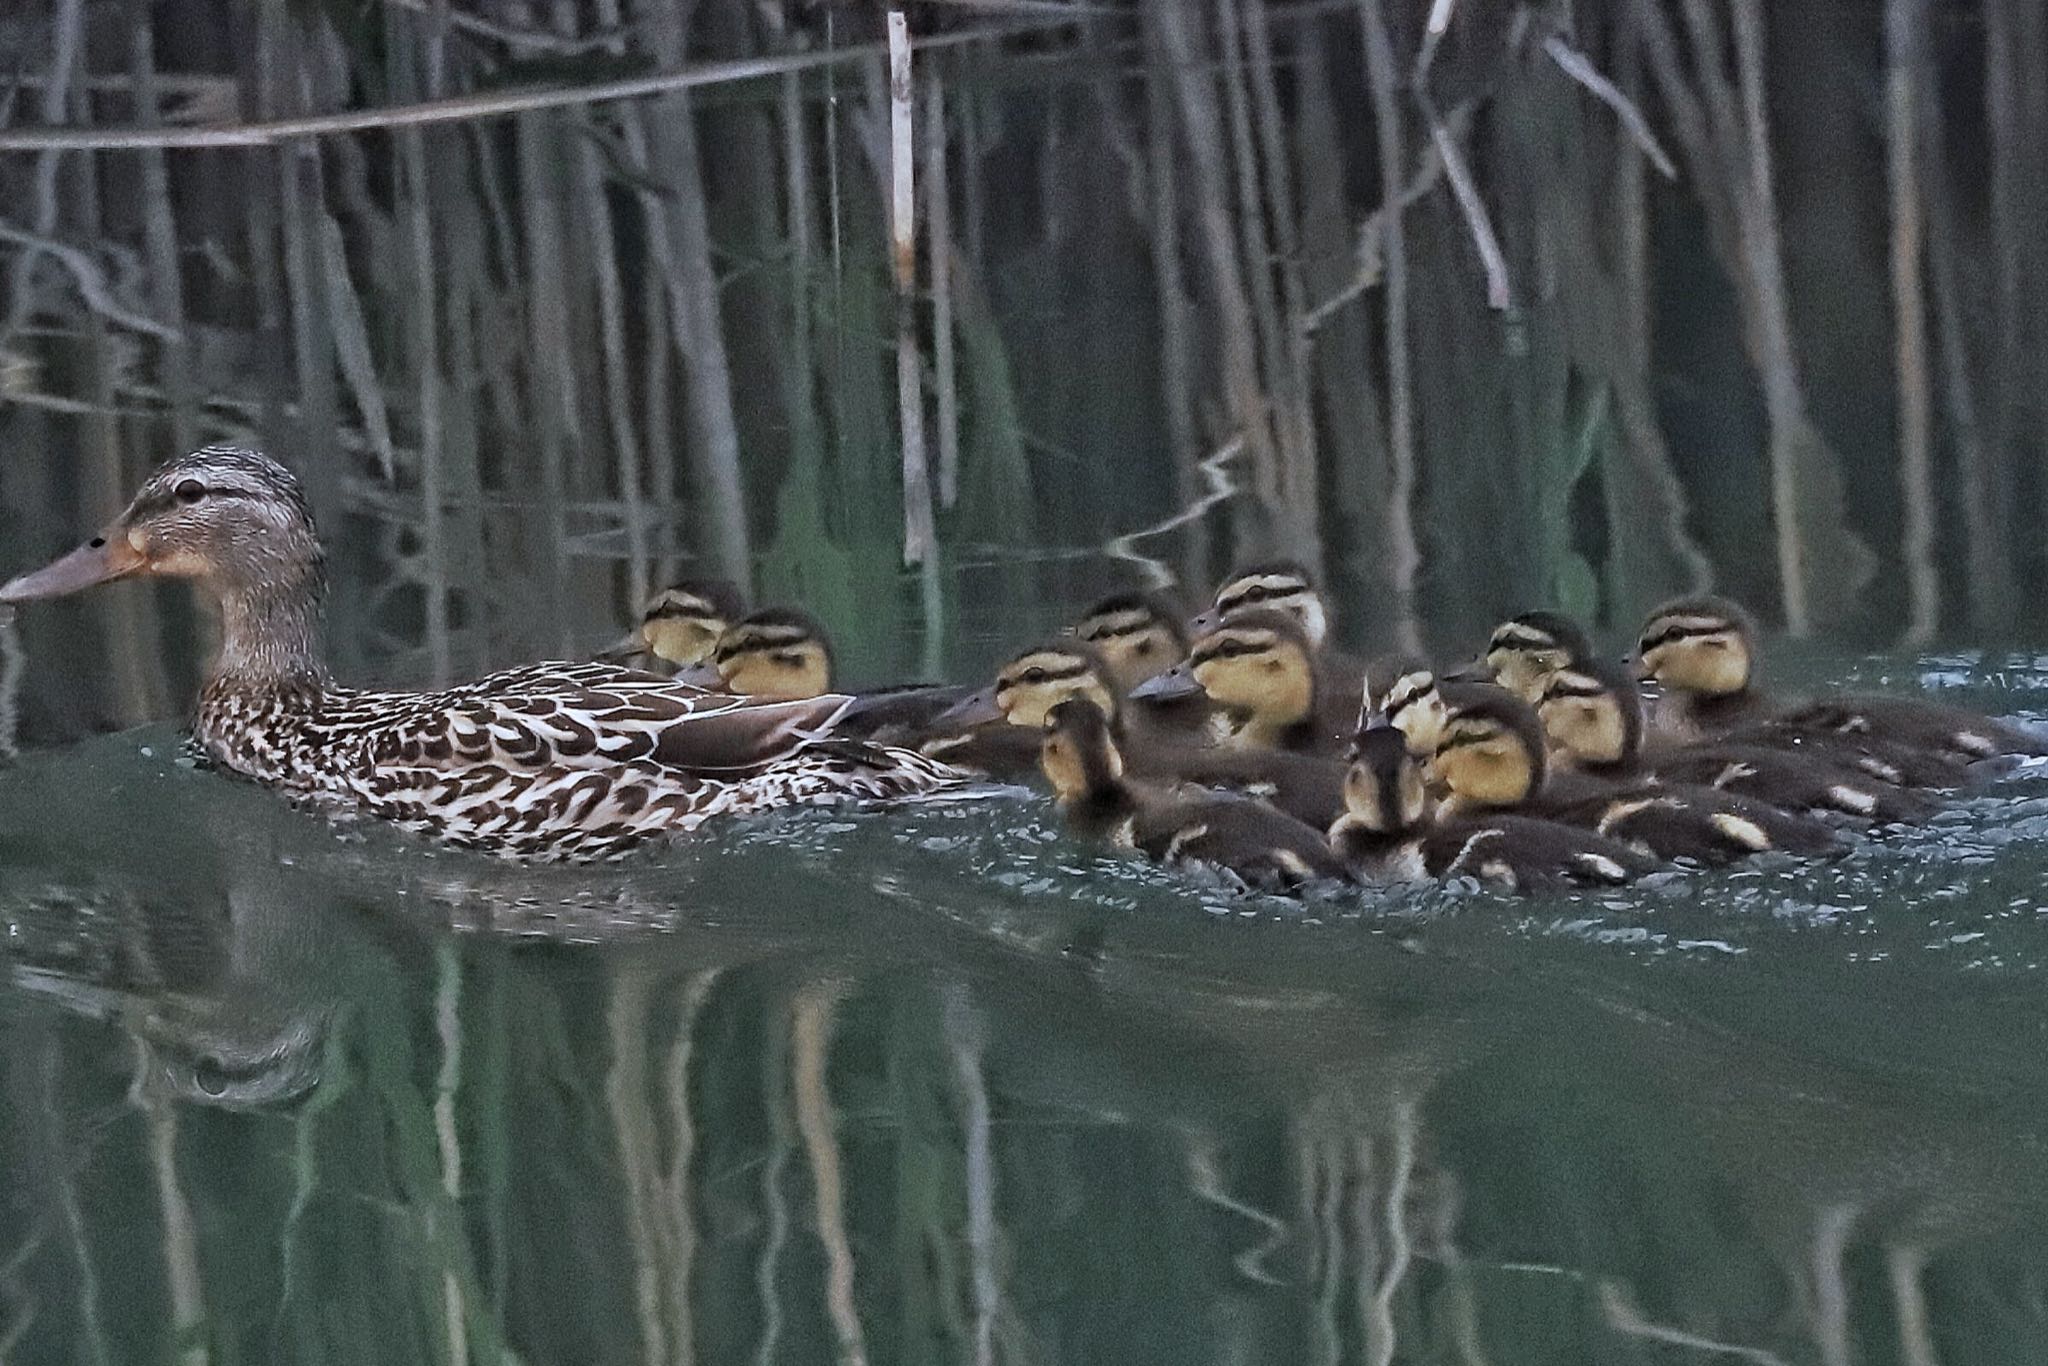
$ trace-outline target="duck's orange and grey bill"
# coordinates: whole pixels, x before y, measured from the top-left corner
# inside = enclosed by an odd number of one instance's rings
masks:
[[[12,604],[67,595],[93,586],[127,577],[143,570],[148,563],[124,535],[117,532],[103,535],[63,556],[40,570],[19,576],[0,586],[0,604]]]

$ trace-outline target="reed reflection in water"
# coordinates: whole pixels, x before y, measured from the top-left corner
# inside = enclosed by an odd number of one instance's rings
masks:
[[[2025,1360],[2042,1333],[2043,1115],[2031,976],[2044,950],[2025,890],[2039,882],[2048,800],[2035,784],[1948,829],[1825,872],[1753,869],[1672,894],[1525,903],[1436,896],[1295,905],[1230,897],[1073,846],[1031,808],[788,814],[613,873],[514,869],[325,824],[175,763],[167,731],[97,741],[0,779],[6,986],[0,989],[0,1164],[14,1216],[0,1256],[3,1359],[351,1361],[1640,1361],[1670,1354],[1792,1362]],[[108,790],[174,813],[146,846],[79,816]],[[1956,865],[1972,839],[2012,840],[1995,874]]]

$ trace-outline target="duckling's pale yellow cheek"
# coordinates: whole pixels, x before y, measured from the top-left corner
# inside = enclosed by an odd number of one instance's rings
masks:
[[[696,624],[682,621],[663,620],[648,623],[643,629],[642,635],[648,649],[664,660],[685,666],[701,662],[712,651],[718,635]]]
[[[1711,695],[1723,695],[1741,691],[1748,686],[1750,665],[1747,651],[1737,642],[1711,639],[1681,642],[1652,652],[1645,660],[1660,683],[1671,689]]]
[[[1445,751],[1437,756],[1437,774],[1457,796],[1468,801],[1489,805],[1512,805],[1527,799],[1530,782],[1529,766],[1523,756],[1506,748],[1489,745],[1471,745]]]
[[[1426,760],[1434,754],[1441,739],[1445,716],[1441,706],[1427,703],[1416,703],[1404,708],[1394,723],[1404,736],[1410,753]]]
[[[792,699],[814,697],[827,690],[819,670],[808,665],[785,665],[770,661],[743,660],[725,674],[726,685],[731,692],[754,697]]]
[[[1500,650],[1488,658],[1499,685],[1533,703],[1559,664],[1550,653],[1515,650]]]

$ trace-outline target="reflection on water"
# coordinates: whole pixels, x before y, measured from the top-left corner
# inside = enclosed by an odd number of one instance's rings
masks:
[[[713,1362],[1960,1362],[2037,1360],[2048,1331],[2048,1092],[2038,978],[2048,957],[2048,779],[2026,773],[1914,835],[1866,847],[1838,865],[1767,865],[1630,892],[1526,903],[1432,892],[1291,902],[1238,897],[1072,844],[1034,804],[970,804],[882,814],[787,812],[609,872],[516,869],[298,815],[261,792],[183,767],[168,727],[30,757],[0,780],[0,1361]],[[1969,685],[2000,710],[2040,710],[2041,669],[2024,661],[1944,657],[1830,669]]]

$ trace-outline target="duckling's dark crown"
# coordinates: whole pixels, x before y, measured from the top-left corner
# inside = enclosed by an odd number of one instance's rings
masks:
[[[733,624],[721,639],[715,657],[721,662],[745,654],[785,649],[802,644],[815,644],[829,651],[829,645],[820,626],[806,614],[794,609],[777,609],[760,610]]]
[[[1195,642],[1189,658],[1190,667],[1217,660],[1266,653],[1278,647],[1290,645],[1306,653],[1308,649],[1307,638],[1300,625],[1293,617],[1279,611],[1264,610],[1235,616],[1226,623],[1215,628]]]
[[[1562,649],[1573,655],[1590,653],[1590,643],[1583,630],[1569,618],[1559,613],[1539,610],[1519,614],[1496,627],[1490,638],[1489,648]]]
[[[1734,602],[1717,596],[1709,595],[1672,601],[1649,615],[1640,634],[1638,649],[1643,652],[1683,640],[1735,633],[1746,637],[1754,632],[1748,613]]]
[[[1249,567],[1235,574],[1218,588],[1214,601],[1217,608],[1233,611],[1317,591],[1314,582],[1304,567],[1292,561],[1275,561]]]
[[[730,620],[741,613],[740,599],[735,586],[723,580],[684,580],[668,586],[651,596],[643,613],[643,621],[690,618]]]
[[[1182,614],[1178,606],[1161,593],[1139,590],[1128,590],[1109,595],[1097,601],[1079,619],[1075,632],[1085,638],[1126,634],[1154,625],[1179,629]]]
[[[1072,641],[1054,641],[1016,653],[998,670],[998,688],[1022,684],[1034,685],[1102,675],[1103,667],[1100,657],[1090,648]]]

